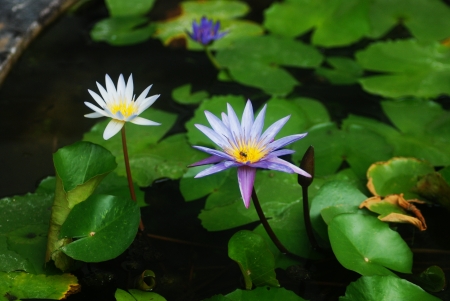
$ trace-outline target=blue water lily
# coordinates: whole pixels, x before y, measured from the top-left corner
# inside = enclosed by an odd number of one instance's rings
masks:
[[[291,116],[286,116],[273,124],[262,133],[266,109],[266,104],[258,115],[254,120],[253,108],[250,100],[248,100],[240,123],[234,109],[228,103],[227,108],[228,114],[222,113],[222,121],[209,111],[205,111],[206,117],[212,128],[212,129],[200,124],[195,124],[195,126],[217,145],[222,149],[222,151],[200,146],[192,146],[195,148],[211,155],[210,157],[195,163],[189,166],[197,166],[209,164],[216,164],[196,174],[195,178],[206,176],[234,167],[238,167],[238,180],[241,194],[246,208],[250,207],[249,206],[257,168],[267,169],[280,171],[288,173],[296,173],[308,177],[312,176],[298,167],[277,157],[294,153],[295,151],[281,148],[298,140],[306,136],[307,133],[292,135],[275,140],[274,138]]]
[[[210,43],[223,37],[228,32],[219,32],[220,26],[220,20],[214,23],[212,19],[208,20],[204,15],[198,24],[194,19],[192,26],[192,33],[188,33],[191,38],[195,41],[204,45],[205,46],[209,45]]]

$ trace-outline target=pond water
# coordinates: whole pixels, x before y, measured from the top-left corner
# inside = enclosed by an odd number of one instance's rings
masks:
[[[89,7],[63,16],[43,33],[25,52],[0,88],[0,104],[2,109],[0,150],[1,166],[0,197],[23,194],[34,191],[40,180],[54,173],[51,154],[59,148],[77,141],[99,120],[83,118],[90,111],[82,102],[92,101],[86,89],[97,91],[95,81],[103,84],[105,72],[115,81],[122,72],[126,78],[132,72],[136,91],[142,91],[148,84],[154,84],[149,94],[162,94],[153,107],[177,113],[178,121],[169,134],[184,131],[183,125],[193,114],[189,107],[179,105],[171,99],[172,89],[190,82],[195,90],[207,89],[212,95],[225,94],[243,95],[259,105],[269,98],[258,90],[231,83],[216,81],[217,72],[202,52],[187,51],[182,48],[167,48],[155,39],[134,46],[116,47],[94,42],[89,38],[89,31],[94,23],[108,13],[100,2]],[[239,268],[227,255],[227,241],[237,229],[211,234],[202,227],[197,217],[205,201],[185,203],[178,189],[178,181],[160,180],[145,190],[150,206],[143,209],[142,216],[150,233],[179,240],[178,242],[148,237],[136,240],[129,251],[116,259],[105,263],[84,265],[76,274],[83,286],[82,294],[70,296],[68,300],[113,300],[116,287],[126,289],[142,268],[151,269],[159,275],[155,291],[171,300],[200,300],[219,293],[227,293],[244,286]],[[294,291],[307,300],[336,300],[343,295],[349,282],[357,279],[359,274],[344,269],[332,256],[319,262],[307,261],[303,267],[293,267],[287,271],[277,270],[277,276],[282,286]],[[314,75],[312,70],[292,70],[304,84],[295,90],[295,94],[320,100],[326,105],[336,121],[342,120],[350,113],[367,116],[388,122],[382,115],[378,97],[368,95],[358,86],[331,86]],[[431,216],[427,221],[430,231],[420,232],[408,226],[399,225],[399,230],[407,242],[416,250],[414,271],[420,271],[432,264],[437,264],[448,274],[450,263],[448,254],[433,253],[424,249],[450,249],[450,237],[444,225],[448,225],[448,213],[435,207],[423,208],[424,215]],[[178,1],[159,1],[153,13],[155,18],[163,18],[168,11],[173,11]],[[262,20],[262,11],[271,1],[249,1],[254,8],[250,18]],[[450,301],[447,291],[438,296]],[[253,229],[255,223],[239,229]],[[448,99],[442,99],[442,103],[447,107]]]

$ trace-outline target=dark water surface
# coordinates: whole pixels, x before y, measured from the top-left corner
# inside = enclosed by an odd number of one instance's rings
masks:
[[[0,197],[33,192],[41,179],[54,174],[51,154],[59,148],[79,140],[99,119],[87,119],[82,115],[92,112],[82,102],[92,100],[86,89],[97,91],[96,81],[104,85],[105,72],[116,82],[120,72],[127,78],[132,72],[136,95],[152,83],[150,94],[162,94],[153,107],[178,113],[179,119],[171,133],[183,131],[183,123],[193,115],[189,109],[171,101],[171,91],[182,84],[191,83],[195,90],[206,89],[211,95],[224,94],[242,95],[260,104],[269,98],[258,90],[216,80],[216,71],[203,53],[163,47],[158,39],[132,46],[116,47],[91,41],[89,31],[95,22],[106,15],[106,9],[97,3],[91,8],[63,16],[40,36],[26,51],[0,88],[0,138]],[[151,233],[206,244],[202,247],[144,238],[136,241],[127,253],[110,262],[83,266],[77,275],[83,284],[83,293],[69,298],[69,300],[114,300],[113,294],[116,287],[126,288],[135,274],[143,268],[150,268],[159,274],[157,292],[170,300],[200,300],[217,293],[226,293],[243,286],[238,266],[227,257],[227,242],[236,229],[219,233],[209,233],[203,229],[196,217],[205,202],[200,201],[185,203],[179,193],[177,181],[163,181],[146,190],[151,205],[143,210],[143,219]],[[288,271],[277,271],[278,278],[284,287],[294,290],[307,300],[337,300],[339,295],[343,295],[349,282],[357,279],[359,275],[343,268],[332,258],[321,262],[306,262],[306,269],[294,268]],[[304,84],[295,90],[298,96],[312,97],[323,101],[333,115],[333,119],[338,121],[353,113],[386,121],[378,105],[379,98],[365,93],[357,86],[330,86],[313,75],[313,70],[292,70]],[[409,226],[399,226],[400,232],[413,248],[449,249],[450,238],[446,230],[448,213],[435,208],[423,208],[430,231],[420,233]],[[439,264],[447,273],[450,268],[448,255],[432,255],[418,251],[415,255],[415,273],[433,264]],[[158,1],[154,18],[160,18],[173,9],[178,1]],[[255,20],[262,21],[262,11],[271,1],[256,1],[250,1],[254,8],[250,16]],[[245,228],[253,229],[255,223]],[[446,292],[439,297],[446,298]]]

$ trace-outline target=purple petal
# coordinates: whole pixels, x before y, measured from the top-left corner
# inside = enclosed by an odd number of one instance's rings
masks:
[[[250,100],[248,100],[244,110],[241,122],[241,126],[244,137],[245,140],[248,141],[250,137],[250,132],[251,132],[254,120],[253,108]]]
[[[217,164],[208,168],[207,168],[196,175],[194,178],[198,178],[213,174],[227,169],[233,167],[238,166],[241,164],[234,162],[228,161],[224,161],[222,162]]]
[[[249,208],[255,177],[256,169],[252,167],[246,166],[242,166],[238,167],[238,179],[240,191],[246,208]]]
[[[221,136],[215,132],[211,129],[205,126],[199,124],[195,124],[196,127],[202,132],[211,140],[217,145],[223,149],[230,145],[229,144],[226,140],[225,140],[223,136]]]
[[[310,178],[311,176],[310,174],[301,169],[295,165],[288,162],[279,158],[272,158],[265,161],[263,162],[270,162],[280,164],[288,167],[291,169],[296,173]]]
[[[283,150],[278,150],[271,152],[262,159],[262,160],[266,160],[271,158],[276,157],[287,155],[289,155],[295,153],[295,151],[294,150],[286,149],[281,149]]]
[[[213,155],[221,157],[227,160],[234,161],[234,158],[227,154],[221,151],[200,146],[191,146],[194,148],[207,153],[211,155]]]
[[[215,132],[220,136],[224,137],[224,140],[228,141],[232,136],[229,130],[220,119],[208,111],[205,111],[205,115],[208,121]],[[231,145],[228,146],[231,147]]]
[[[299,134],[287,136],[279,139],[270,143],[269,144],[267,147],[269,150],[276,150],[294,142],[301,139],[307,135],[307,133],[302,133],[304,134]]]
[[[240,141],[242,136],[241,133],[241,127],[239,121],[235,112],[229,103],[227,105],[228,115],[227,113],[229,123],[229,127],[235,141],[239,144]]]
[[[256,118],[253,124],[250,134],[251,140],[254,141],[259,140],[259,138],[261,135],[262,130],[264,125],[265,114],[267,106],[268,105],[264,105],[260,112]]]
[[[291,116],[287,116],[279,120],[273,124],[265,131],[261,137],[260,142],[263,145],[265,145],[273,141],[273,140],[276,135],[281,129],[288,120],[290,117]]]
[[[249,164],[249,166],[256,168],[259,168],[273,170],[279,171],[287,173],[294,173],[295,171],[291,168],[285,164],[280,163],[276,162],[272,162],[271,159],[269,159],[267,160],[261,161]],[[284,162],[288,163],[285,161],[284,161]]]
[[[221,112],[223,113],[221,113],[222,121],[227,128],[229,128],[230,127],[228,117],[225,113]]]
[[[192,167],[204,165],[216,163],[220,162],[224,160],[224,158],[219,156],[214,155],[212,156],[207,158],[199,161],[195,163],[189,165],[188,167]]]

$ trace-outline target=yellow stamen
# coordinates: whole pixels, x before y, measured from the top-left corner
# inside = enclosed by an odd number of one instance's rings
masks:
[[[267,153],[267,151],[263,148],[253,145],[241,145],[239,146],[229,150],[225,150],[228,154],[235,158],[236,162],[244,163],[248,162],[253,163],[257,162],[263,158]]]
[[[110,111],[114,114],[115,114],[120,111],[121,113],[125,118],[130,116],[136,113],[137,109],[134,101],[128,102],[124,100],[120,100],[122,101],[111,103],[109,106]]]

